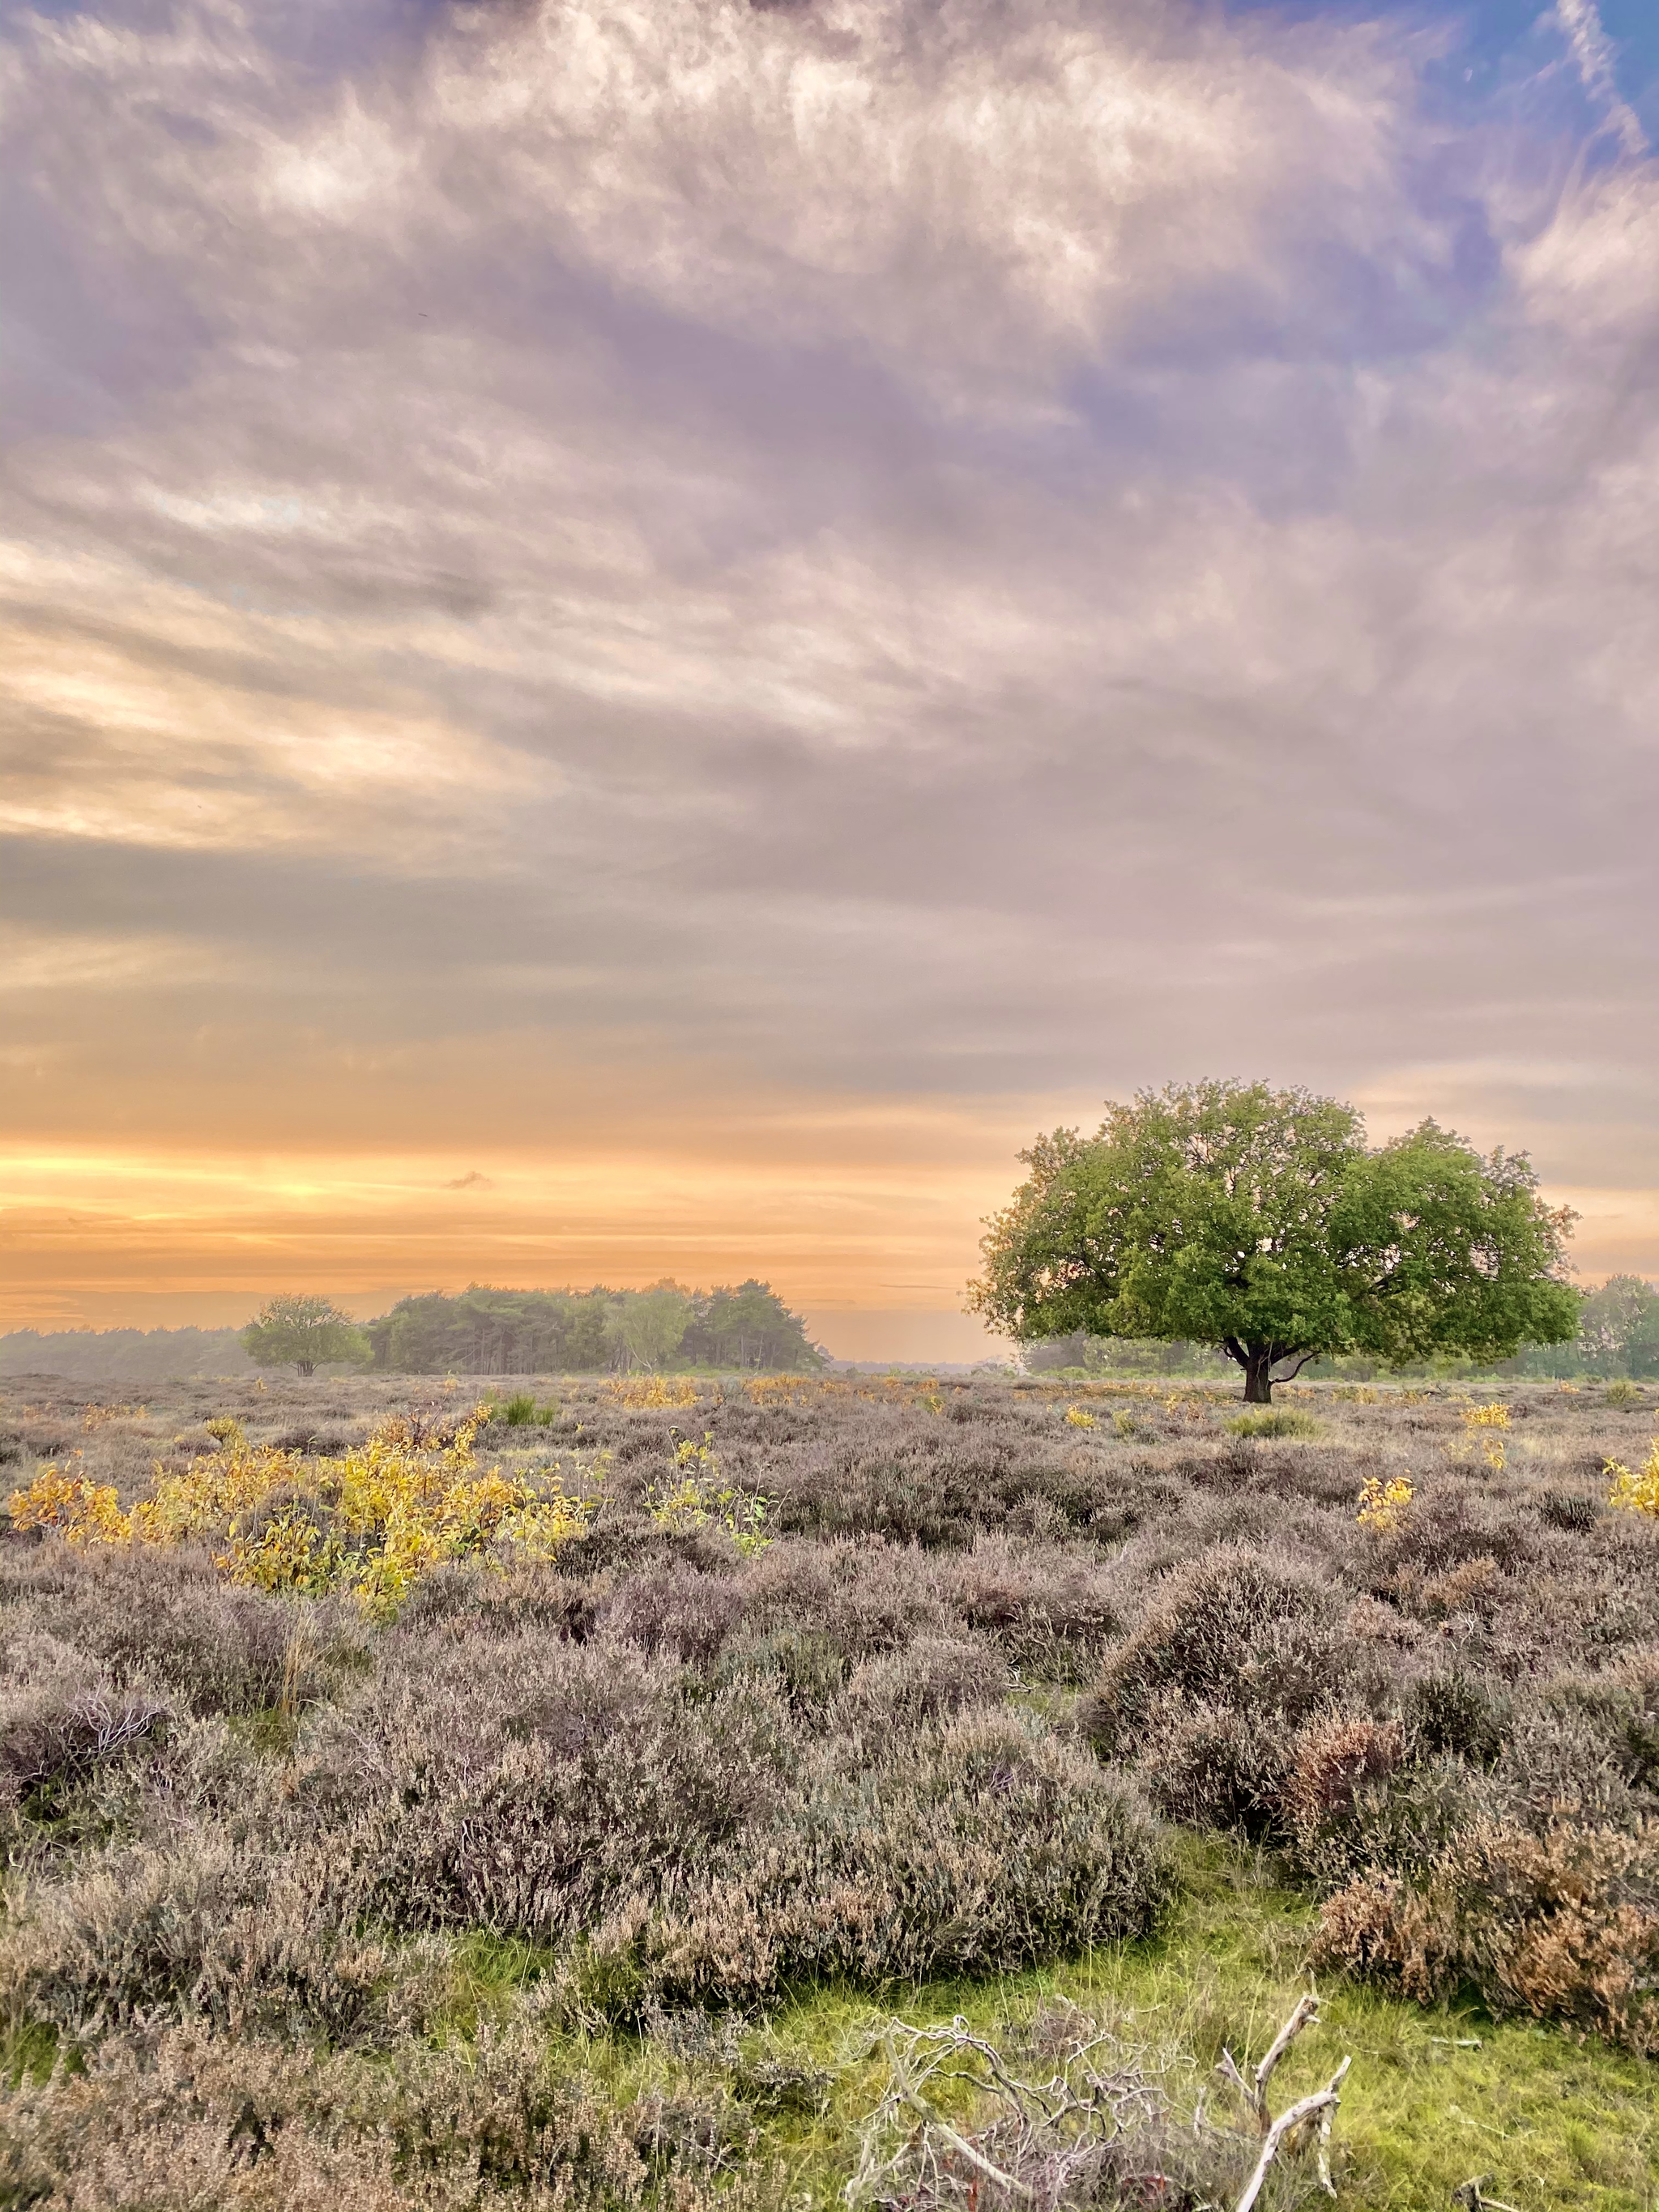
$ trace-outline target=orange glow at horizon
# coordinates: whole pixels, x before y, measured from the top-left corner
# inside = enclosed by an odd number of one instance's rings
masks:
[[[0,1326],[46,1328],[238,1322],[276,1289],[322,1289],[365,1314],[409,1291],[488,1282],[507,1286],[639,1285],[669,1275],[701,1285],[763,1276],[799,1309],[955,1316],[976,1261],[977,1219],[1009,1187],[1006,1150],[999,1161],[750,1163],[629,1155],[540,1159],[520,1155],[283,1156],[121,1152],[105,1146],[0,1153],[0,1229],[8,1258],[0,1292]],[[982,1333],[963,1317],[961,1356],[970,1356]]]

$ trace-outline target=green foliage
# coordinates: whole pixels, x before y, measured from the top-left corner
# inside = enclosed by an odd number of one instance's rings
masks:
[[[1032,1172],[985,1237],[986,1276],[970,1290],[971,1306],[1016,1339],[1041,1339],[1077,1332],[1216,1344],[1245,1371],[1247,1400],[1267,1401],[1277,1363],[1358,1352],[1395,1363],[1451,1353],[1488,1358],[1511,1356],[1522,1343],[1562,1341],[1576,1331],[1579,1303],[1559,1276],[1571,1215],[1546,1208],[1525,1155],[1481,1155],[1431,1121],[1373,1151],[1354,1109],[1300,1091],[1210,1081],[1111,1104],[1096,1137],[1057,1130],[1022,1155]]]
[[[607,1341],[621,1348],[629,1367],[654,1372],[669,1363],[679,1349],[693,1317],[696,1304],[690,1293],[667,1278],[647,1290],[615,1298],[606,1316]]]
[[[516,1291],[474,1286],[455,1297],[436,1292],[402,1300],[385,1316],[366,1325],[378,1369],[401,1373],[510,1375],[592,1372],[622,1364],[656,1371],[668,1365],[809,1371],[823,1366],[823,1357],[807,1339],[804,1322],[767,1284],[751,1280],[705,1292],[665,1282],[645,1291]]]
[[[494,1419],[510,1427],[543,1425],[545,1417],[538,1407],[534,1394],[528,1392],[514,1394],[501,1405],[489,1409]]]
[[[287,1293],[271,1297],[240,1334],[241,1346],[258,1366],[268,1367],[293,1364],[302,1376],[310,1376],[319,1364],[368,1365],[373,1357],[368,1338],[344,1310],[321,1296]]]
[[[713,1526],[720,1527],[732,1540],[740,1557],[750,1557],[765,1549],[771,1540],[764,1530],[771,1500],[758,1492],[746,1492],[723,1480],[712,1433],[706,1433],[701,1443],[688,1438],[677,1440],[673,1480],[648,1488],[645,1502],[658,1526],[672,1533],[691,1533]]]
[[[1583,1300],[1577,1347],[1585,1372],[1626,1379],[1659,1375],[1659,1291],[1640,1277],[1624,1273],[1613,1276]]]
[[[705,1298],[699,1297],[689,1340],[693,1356],[708,1364],[746,1370],[808,1370],[823,1365],[822,1355],[806,1340],[803,1321],[787,1310],[769,1285],[751,1278],[735,1286],[717,1287]]]

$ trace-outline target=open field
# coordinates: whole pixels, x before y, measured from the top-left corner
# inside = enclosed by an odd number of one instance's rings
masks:
[[[1607,1460],[1646,1461],[1659,1395],[1635,1386],[1290,1389],[1242,1431],[1237,1396],[1200,1385],[1017,1384],[986,1378],[496,1382],[483,1422],[476,1388],[406,1378],[182,1383],[153,1402],[114,1407],[50,1378],[23,1378],[0,1401],[4,1474],[23,1499],[0,1558],[8,1669],[0,1764],[12,1872],[0,1963],[9,2054],[0,2205],[177,2209],[830,2203],[869,2149],[868,2202],[1231,2204],[1257,2147],[1212,2069],[1224,2045],[1255,2057],[1312,1976],[1325,2012],[1285,2061],[1282,2096],[1309,2091],[1352,2053],[1333,2149],[1339,2197],[1352,2207],[1443,2207],[1466,2180],[1518,2208],[1659,2205],[1651,2062],[1659,2038],[1659,1520],[1608,1504]],[[989,2105],[957,2085],[878,2141],[882,2023],[960,2015],[1030,2070],[1092,2020],[1140,2118],[1090,2164],[1012,2169]],[[1273,2167],[1262,2204],[1315,2200],[1312,2160]]]

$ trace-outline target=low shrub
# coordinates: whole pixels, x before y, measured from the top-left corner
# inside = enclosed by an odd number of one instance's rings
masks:
[[[487,2030],[465,2049],[401,2041],[392,2064],[156,2026],[107,2038],[82,2069],[0,2090],[5,2202],[50,2212],[700,2212],[714,2203],[746,2212],[767,2194],[768,2175],[730,2172],[751,2131],[734,2125],[729,2104],[697,2107],[684,2098],[671,2113],[658,2098],[619,2103],[555,2060],[532,2017]]]
[[[585,1948],[585,1993],[611,2019],[636,2019],[647,2003],[739,2006],[767,2002],[804,1977],[836,1976],[875,1987],[963,1972],[1012,1972],[1060,1953],[1147,1932],[1174,1897],[1173,1864],[1163,1838],[1133,1796],[1085,1753],[1058,1741],[1032,1717],[974,1712],[895,1739],[862,1741],[845,1764],[831,1748],[807,1763],[788,1812],[709,1878],[680,1876],[665,1883],[654,1909],[636,1899],[599,1929]]]
[[[1321,1424],[1310,1413],[1291,1408],[1266,1408],[1237,1416],[1223,1424],[1230,1433],[1243,1437],[1311,1439],[1321,1435]]]
[[[1104,1754],[1135,1739],[1159,1691],[1179,1691],[1199,1702],[1240,1703],[1247,1668],[1267,1650],[1270,1631],[1327,1620],[1334,1610],[1330,1598],[1304,1567],[1274,1556],[1239,1547],[1223,1547],[1176,1571],[1156,1594],[1147,1616],[1132,1636],[1111,1653],[1079,1715],[1085,1733]]]
[[[1206,1705],[1186,1711],[1176,1705],[1163,1725],[1149,1732],[1152,1741],[1139,1766],[1152,1802],[1166,1816],[1186,1826],[1235,1832],[1257,1842],[1275,1838],[1282,1834],[1282,1799],[1289,1767],[1289,1752],[1281,1733],[1233,1707]]]
[[[1557,1820],[1540,1835],[1495,1819],[1479,1821],[1452,1838],[1424,1881],[1413,1885],[1386,1871],[1358,1875],[1323,1907],[1317,1960],[1389,1980],[1426,2002],[1470,1984],[1492,2010],[1562,2018],[1650,2057],[1659,2051],[1659,1824],[1644,1821],[1632,1833]]]

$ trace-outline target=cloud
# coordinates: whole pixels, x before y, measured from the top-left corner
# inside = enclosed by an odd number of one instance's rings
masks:
[[[1258,1071],[1458,1118],[1483,1141],[1528,1142],[1560,1182],[1657,1183],[1652,914],[1659,177],[1622,125],[1592,150],[1558,69],[1515,101],[1447,118],[1429,88],[1455,29],[1133,4],[932,8],[887,0],[763,11],[721,0],[389,13],[349,0],[312,50],[286,15],[201,3],[27,18],[12,32],[3,158],[52,247],[19,270],[0,603],[9,738],[3,880],[42,977],[0,1076],[9,1126],[46,1156],[116,1144],[140,1188],[145,1147],[229,1146],[257,1179],[275,1156],[422,1155],[422,1187],[518,1192],[496,1158],[582,1159],[598,1212],[632,1224],[632,1184],[686,1176],[730,1199],[746,1146],[783,1145],[764,1216],[803,1268],[823,1159],[866,1131],[852,1180],[871,1301],[911,1239],[966,1272],[975,1218],[1006,1190],[1019,1132],[1168,1075]],[[975,1130],[949,1239],[918,1179],[910,1115]],[[1577,0],[1559,46],[1598,100],[1597,19]]]
[[[1608,125],[1626,154],[1638,159],[1648,151],[1645,135],[1636,114],[1618,92],[1613,46],[1607,38],[1595,0],[1557,0],[1556,11],[1587,93],[1603,108]]]

